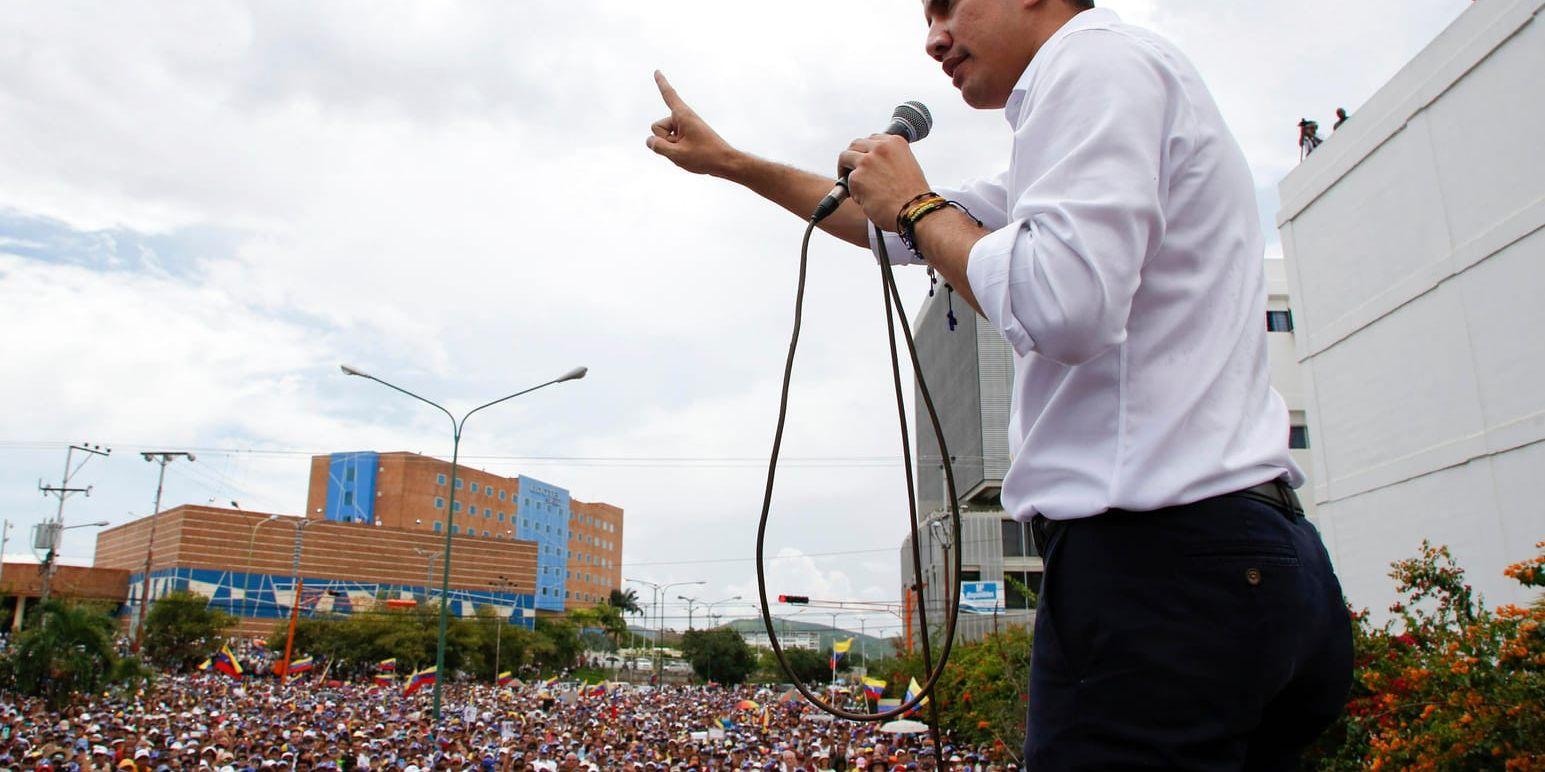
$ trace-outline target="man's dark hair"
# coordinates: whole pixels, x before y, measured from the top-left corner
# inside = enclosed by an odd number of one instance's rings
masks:
[[[1095,7],[1095,0],[1066,0],[1069,4],[1076,8],[1083,10],[1091,9]]]

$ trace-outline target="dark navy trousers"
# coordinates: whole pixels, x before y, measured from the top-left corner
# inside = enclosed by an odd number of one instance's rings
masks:
[[[1151,512],[1110,511],[1094,517],[1059,523],[1039,520],[1045,569],[1034,628],[1025,755],[1028,770],[1295,770],[1301,750],[1337,718],[1347,698],[1352,674],[1351,627],[1341,590],[1317,530],[1301,515],[1259,500],[1231,495]]]

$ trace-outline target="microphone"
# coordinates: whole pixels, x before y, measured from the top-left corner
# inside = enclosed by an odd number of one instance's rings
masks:
[[[908,101],[896,107],[889,125],[882,133],[904,137],[909,143],[918,141],[929,135],[932,123],[932,117],[926,106],[917,101]],[[811,218],[812,223],[819,222],[834,212],[849,195],[847,174],[844,174],[829,194],[822,199]]]

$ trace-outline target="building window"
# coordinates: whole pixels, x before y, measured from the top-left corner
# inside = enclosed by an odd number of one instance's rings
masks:
[[[1034,595],[1038,596],[1040,591],[1042,574],[1038,572],[1004,572],[1004,578],[1005,608],[1012,610],[1021,610],[1035,608],[1035,604],[1017,587],[1016,583],[1028,590]]]
[[[1290,426],[1289,437],[1289,445],[1290,449],[1307,449],[1309,446],[1308,433],[1308,426],[1294,425]]]
[[[473,481],[470,485],[470,490],[473,494],[479,492],[479,484]]]
[[[505,491],[503,489],[499,489],[497,492],[498,497],[500,501],[504,501],[506,497]]]
[[[485,507],[483,510],[483,515],[485,519],[491,519],[493,516],[493,511],[489,508]]]
[[[485,538],[489,538],[491,535],[489,531],[487,530],[483,530],[482,535]]]
[[[356,469],[352,466],[347,466],[345,469],[345,482],[354,482],[356,478]]]
[[[452,502],[452,512],[458,512],[462,511],[462,502]]]
[[[1270,332],[1293,332],[1293,326],[1291,310],[1279,310],[1281,311],[1267,310],[1267,330]]]
[[[1033,550],[1027,554],[1024,542],[1024,530],[1021,523],[1012,519],[1005,519],[1000,521],[1002,540],[1002,553],[1004,557],[1022,557],[1028,554],[1033,554]]]
[[[505,522],[505,515],[502,511],[497,513],[497,521],[501,523]]]
[[[462,489],[464,484],[464,480],[458,477],[455,481],[455,489],[460,490]]]
[[[442,486],[446,484],[447,479],[445,474],[441,473],[437,475],[436,484]]]
[[[353,491],[344,491],[342,498],[342,506],[347,507],[352,507],[354,504],[354,500]]]
[[[454,524],[450,526],[451,534],[456,535],[460,534],[460,526],[454,525]]]
[[[441,533],[443,530],[443,521],[435,521],[433,525],[433,529],[435,533]]]
[[[435,497],[434,502],[434,507],[437,509],[444,509],[445,501],[443,497]]]

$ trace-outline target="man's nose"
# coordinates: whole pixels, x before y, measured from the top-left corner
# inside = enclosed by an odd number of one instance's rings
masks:
[[[949,50],[952,42],[949,34],[942,22],[935,22],[930,27],[925,39],[925,53],[937,61],[942,61]]]

